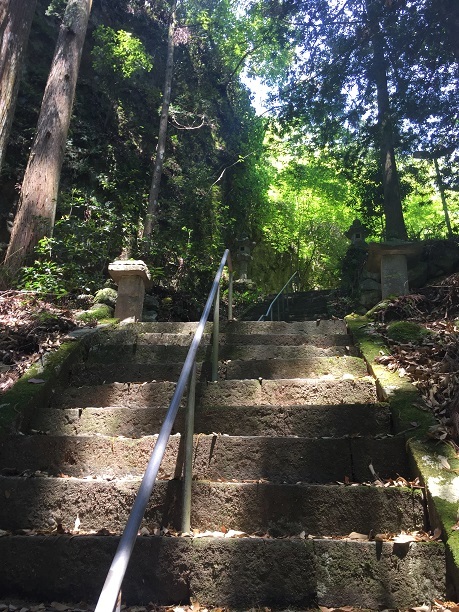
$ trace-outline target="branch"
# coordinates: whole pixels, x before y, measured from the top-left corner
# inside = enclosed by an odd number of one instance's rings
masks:
[[[194,130],[199,129],[206,125],[211,125],[211,123],[208,119],[206,115],[196,115],[201,119],[201,123],[198,125],[194,125],[188,126],[181,124],[172,116],[170,118],[172,124],[176,129],[183,130]],[[190,116],[192,115],[189,113],[181,113]]]
[[[239,163],[241,163],[250,156],[254,154],[256,152],[252,151],[243,157],[241,157],[233,163],[223,169],[223,170],[217,179],[212,184],[209,189],[209,193],[213,186],[214,186],[222,179],[226,171]]]

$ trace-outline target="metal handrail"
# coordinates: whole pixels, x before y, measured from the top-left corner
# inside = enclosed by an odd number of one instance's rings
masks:
[[[214,313],[218,308],[216,299],[219,295],[220,282],[224,266],[228,266],[230,283],[229,298],[228,319],[232,318],[232,286],[233,271],[230,252],[226,249],[215,277],[196,331],[190,346],[165,418],[150,458],[124,530],[100,595],[95,612],[112,612],[120,599],[119,595],[121,586],[147,505],[155,484],[158,471],[165,452],[166,446],[187,384],[195,368],[197,352],[212,305],[215,301]],[[218,363],[218,355],[215,350],[215,343],[211,361]],[[213,328],[213,335],[218,337],[218,324],[217,329]],[[190,424],[187,432],[194,430],[194,424]],[[190,390],[194,395],[194,384],[190,384]],[[191,478],[187,479],[191,488]],[[192,375],[193,383],[196,375]]]
[[[281,309],[284,310],[283,314],[285,314],[285,307],[283,302],[281,306],[280,298],[284,296],[285,289],[290,285],[295,277],[299,275],[297,270],[289,279],[282,288],[269,305],[268,309],[264,315],[261,315],[258,321],[265,321],[269,319],[272,321],[274,320],[274,305],[277,304],[277,308],[278,320],[280,320]]]

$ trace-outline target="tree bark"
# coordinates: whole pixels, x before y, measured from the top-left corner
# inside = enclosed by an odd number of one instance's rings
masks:
[[[0,0],[0,172],[2,167],[15,109],[22,67],[32,22],[38,0]]]
[[[176,26],[176,16],[177,0],[173,0],[171,10],[168,32],[168,38],[166,68],[163,95],[163,101],[162,105],[157,145],[147,211],[145,218],[142,238],[144,239],[144,254],[148,253],[152,235],[157,224],[158,208],[158,201],[163,165],[165,156],[167,129],[174,65],[174,37]]]
[[[41,238],[52,235],[61,170],[64,156],[82,50],[91,8],[92,0],[68,0],[55,51],[39,115],[36,134],[31,150],[22,185],[18,208],[4,264],[10,274],[14,275],[27,259]]]
[[[375,0],[366,0],[366,7],[369,23],[373,55],[372,60],[372,77],[376,86],[377,92],[378,119],[380,158],[384,196],[385,230],[387,240],[395,239],[406,240],[407,234],[403,215],[399,184],[399,180],[395,157],[393,127],[387,77],[387,64],[384,49],[384,43],[379,21]]]

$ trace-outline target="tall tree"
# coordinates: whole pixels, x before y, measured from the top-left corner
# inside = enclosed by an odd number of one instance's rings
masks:
[[[0,172],[2,167],[6,147],[14,114],[22,67],[32,22],[38,0],[0,0]]]
[[[377,143],[380,155],[383,188],[384,194],[384,208],[386,224],[386,239],[407,239],[406,227],[403,216],[398,174],[395,157],[392,115],[388,88],[387,65],[384,47],[384,40],[380,25],[376,0],[366,0],[366,8],[373,60],[371,70],[377,94],[378,120],[378,139]]]
[[[21,192],[12,232],[5,259],[4,265],[11,275],[15,274],[30,254],[41,238],[52,235],[55,218],[60,176],[65,150],[83,45],[92,4],[92,0],[68,0],[63,18],[39,115],[36,134],[31,150],[22,185]]]
[[[151,239],[152,233],[157,222],[158,208],[158,200],[162,173],[166,149],[167,128],[169,113],[169,108],[171,99],[172,83],[174,68],[174,53],[176,25],[176,18],[177,0],[173,0],[171,10],[168,29],[167,54],[162,106],[160,120],[157,145],[153,169],[152,181],[149,196],[147,211],[145,218],[143,232],[143,238],[146,242],[145,249],[147,252]]]
[[[432,0],[341,0],[332,3],[319,0],[299,0],[290,2],[288,19],[291,35],[290,49],[295,50],[289,71],[280,82],[279,101],[283,118],[307,135],[314,146],[328,146],[343,151],[343,135],[360,144],[363,154],[370,149],[380,152],[380,182],[383,187],[387,238],[406,239],[395,154],[406,154],[422,146],[421,140],[433,136],[433,127],[438,125],[442,134],[453,134],[454,118],[457,114],[454,57],[442,40],[444,30],[432,7]]]

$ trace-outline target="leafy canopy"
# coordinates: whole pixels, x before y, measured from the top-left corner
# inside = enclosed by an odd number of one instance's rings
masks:
[[[95,43],[92,53],[93,57],[94,68],[101,73],[111,72],[126,79],[131,77],[136,73],[142,70],[150,71],[154,65],[151,57],[146,51],[142,41],[131,33],[121,29],[115,30],[109,27],[100,25],[93,34]]]

